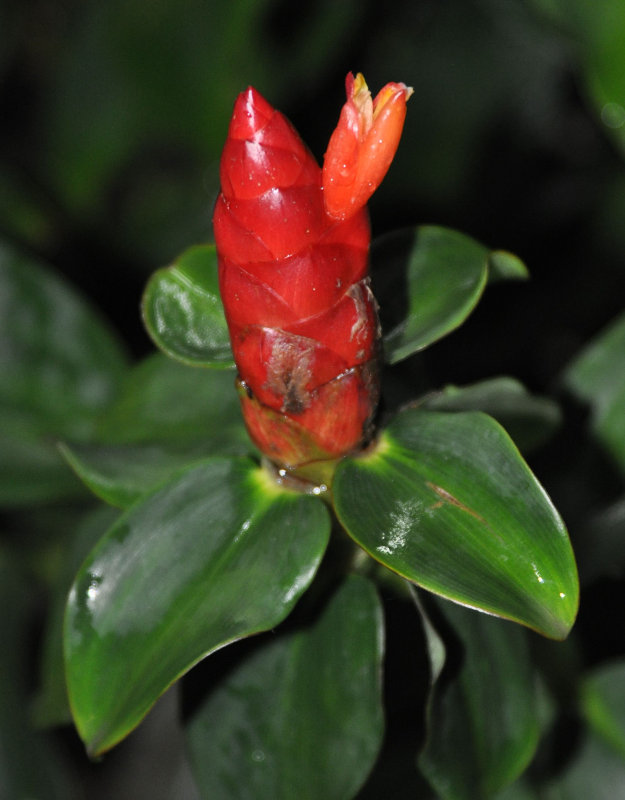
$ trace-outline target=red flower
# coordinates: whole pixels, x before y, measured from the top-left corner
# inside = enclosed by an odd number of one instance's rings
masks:
[[[239,375],[241,404],[249,433],[261,451],[281,467],[296,468],[317,461],[334,460],[362,446],[370,438],[378,395],[378,352],[379,330],[375,300],[369,288],[368,257],[370,230],[365,205],[389,167],[398,144],[410,90],[402,84],[388,84],[372,102],[362,75],[347,75],[347,100],[327,151],[323,172],[290,123],[251,87],[237,98],[220,164],[221,191],[213,217],[219,264],[220,289]]]
[[[406,102],[413,90],[401,83],[388,83],[378,94],[373,101],[363,76],[360,72],[355,78],[350,72],[346,79],[347,101],[343,107],[338,125],[331,137],[324,159],[323,172],[324,200],[327,213],[339,219],[345,219],[364,205],[380,184],[390,166],[398,146],[406,114]]]

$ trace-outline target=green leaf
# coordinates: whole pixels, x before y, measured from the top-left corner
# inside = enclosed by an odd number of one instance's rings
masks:
[[[62,445],[60,450],[76,474],[94,494],[109,504],[122,509],[128,508],[145,494],[175,475],[180,470],[214,455],[244,455],[251,449],[241,446],[238,454],[235,447],[226,447],[222,453],[219,448],[211,447],[212,442],[203,440],[193,445],[177,447],[170,443],[115,445]]]
[[[625,313],[615,320],[586,347],[567,369],[564,376],[566,386],[582,400],[590,404],[592,409],[592,426],[598,438],[615,460],[621,469],[625,473]]]
[[[158,697],[181,675],[207,654],[237,639],[275,626],[286,616],[311,581],[323,555],[329,536],[329,514],[319,498],[288,492],[273,484],[267,474],[247,459],[214,458],[185,472],[122,515],[83,564],[69,595],[65,621],[65,654],[68,691],[76,726],[90,753],[101,753],[114,745],[139,723]]]
[[[9,800],[27,798],[45,798],[49,800],[62,800],[80,796],[80,789],[61,753],[55,746],[55,741],[45,733],[34,729],[29,719],[29,678],[31,667],[32,645],[31,632],[35,619],[31,576],[26,578],[3,552],[0,556],[0,603],[4,612],[0,616],[0,636],[3,643],[0,670],[0,784],[1,796]]]
[[[562,420],[558,405],[550,399],[531,395],[521,383],[511,377],[497,377],[467,386],[459,387],[452,385],[446,386],[442,391],[426,397],[423,404],[428,409],[444,411],[461,411],[478,410],[490,414],[504,427],[521,450],[528,451],[543,443],[554,433]]]
[[[566,769],[540,793],[540,800],[603,800],[615,800],[622,798],[625,784],[625,764],[621,755],[617,753],[598,736],[591,731],[584,731],[581,741]]]
[[[96,417],[114,396],[125,367],[125,358],[115,338],[96,314],[73,290],[46,268],[0,242],[0,414],[4,422],[0,436],[0,498],[4,504],[25,504],[53,499],[80,489],[55,449],[55,441],[65,437],[83,441],[91,437]]]
[[[374,292],[379,302],[386,360],[393,364],[426,347],[461,325],[475,307],[487,283],[489,250],[469,237],[452,230],[435,226],[422,226],[415,229],[390,234],[375,241],[372,251],[372,268]]]
[[[576,552],[580,569],[580,579],[583,584],[587,585],[597,580],[606,578],[621,579],[625,573],[625,497],[621,496],[613,503],[600,509],[582,524],[576,534]]]
[[[378,445],[363,457],[343,460],[336,469],[333,487],[335,509],[348,534],[375,559],[406,578],[441,596],[522,623],[552,638],[565,638],[577,612],[579,590],[575,562],[564,524],[542,488],[503,429],[492,418],[477,412],[442,413],[410,408],[399,414],[379,439]]]
[[[426,744],[419,758],[419,767],[442,800],[480,800],[491,796],[516,779],[528,765],[537,747],[540,730],[535,677],[524,631],[503,621],[448,604],[438,604],[444,616],[452,625],[454,638],[446,644],[455,651],[447,661],[456,661],[447,680],[437,683],[430,703]]]
[[[135,444],[140,443],[150,444],[156,442],[192,443],[203,438],[212,440],[220,447],[230,441],[245,442],[247,438],[232,373],[216,370],[194,370],[158,353],[147,358],[129,372],[117,400],[100,419],[95,438],[101,443]]]
[[[600,414],[605,413],[625,384],[625,374],[622,369],[625,358],[625,313],[617,318],[588,345],[584,349],[566,370],[565,377],[566,385],[582,399],[592,403]]]
[[[493,282],[501,280],[525,280],[529,278],[529,272],[526,266],[519,257],[506,251],[498,250],[490,253],[489,258],[489,281]]]
[[[193,370],[157,353],[135,367],[129,374],[118,401],[112,405],[100,421],[96,443],[64,445],[61,449],[65,457],[76,473],[92,491],[105,501],[121,508],[127,508],[141,496],[171,476],[181,468],[213,455],[247,455],[254,451],[243,422],[232,373],[223,371]]]
[[[585,94],[594,107],[597,118],[603,123],[605,131],[621,148],[625,150],[625,8],[622,3],[611,0],[598,0],[594,3],[589,3],[585,0],[533,0],[533,4],[570,34],[581,68],[582,77],[585,84]]]
[[[94,414],[102,410],[112,399],[125,368],[125,358],[116,340],[95,313],[71,288],[44,267],[5,245],[0,245],[0,355],[2,366],[0,378],[0,403],[21,410],[24,418],[51,435],[70,435],[83,438],[92,431]]]
[[[173,265],[155,272],[145,290],[142,306],[144,322],[155,344],[168,355],[187,364],[196,366],[230,368],[234,367],[227,325],[219,292],[216,249],[214,245],[194,246],[185,251]]]
[[[419,612],[426,645],[429,664],[430,678],[430,686],[434,686],[438,680],[443,670],[447,657],[447,653],[444,640],[439,634],[424,606],[417,589],[413,584],[408,584],[409,592]]]
[[[195,774],[203,796],[257,800],[290,800],[295,797],[310,800],[348,800],[353,797],[371,769],[381,743],[383,724],[381,701],[381,664],[383,645],[383,622],[380,604],[373,585],[360,576],[350,576],[338,590],[313,625],[299,632],[267,642],[218,685],[191,720],[188,733]]]
[[[588,675],[583,683],[581,697],[583,711],[585,716],[596,733],[619,754],[625,765],[625,660],[618,660],[595,669]]]
[[[496,794],[495,800],[542,800],[533,787],[526,779],[522,778]]]
[[[32,715],[36,724],[41,727],[53,726],[71,723],[71,715],[67,695],[63,655],[63,620],[67,596],[79,567],[100,538],[114,522],[118,512],[104,506],[99,506],[96,510],[86,514],[74,528],[70,542],[64,549],[60,571],[47,605],[47,615],[41,649],[40,686],[32,705]]]
[[[20,412],[10,408],[3,408],[0,402],[0,416],[2,420],[2,430],[0,434],[0,506],[25,508],[33,505],[81,494],[82,488],[58,452],[55,441],[46,436],[45,432],[40,430],[35,420],[29,421],[25,420]]]

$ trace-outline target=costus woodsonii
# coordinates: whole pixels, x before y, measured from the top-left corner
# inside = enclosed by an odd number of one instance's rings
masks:
[[[220,289],[238,373],[238,385],[243,414],[250,436],[260,450],[279,467],[296,470],[314,462],[333,461],[364,446],[371,439],[379,392],[379,327],[376,302],[369,285],[368,268],[370,229],[366,203],[385,175],[397,149],[411,90],[402,83],[388,83],[373,100],[362,75],[346,76],[347,98],[321,168],[288,120],[251,87],[237,97],[220,164],[221,191],[216,204],[213,221],[219,265]]]

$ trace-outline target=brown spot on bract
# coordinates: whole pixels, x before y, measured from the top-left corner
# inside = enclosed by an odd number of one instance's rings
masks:
[[[310,402],[310,394],[306,388],[311,376],[312,351],[310,347],[303,343],[282,338],[278,338],[273,346],[267,366],[267,378],[266,387],[275,394],[283,398],[281,411],[296,414],[302,413],[308,406]]]
[[[362,282],[351,285],[346,294],[354,301],[356,313],[356,320],[352,326],[350,333],[350,342],[356,337],[366,328],[368,320],[367,308],[363,292]]]

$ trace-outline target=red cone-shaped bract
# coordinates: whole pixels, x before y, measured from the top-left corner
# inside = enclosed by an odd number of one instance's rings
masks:
[[[219,265],[220,289],[239,375],[240,399],[249,434],[261,451],[279,465],[294,468],[321,460],[337,459],[361,446],[369,438],[378,398],[377,360],[379,333],[376,306],[367,275],[370,231],[364,200],[347,198],[344,209],[328,211],[323,201],[327,177],[311,155],[290,123],[251,87],[237,98],[220,166],[221,190],[213,218]]]

